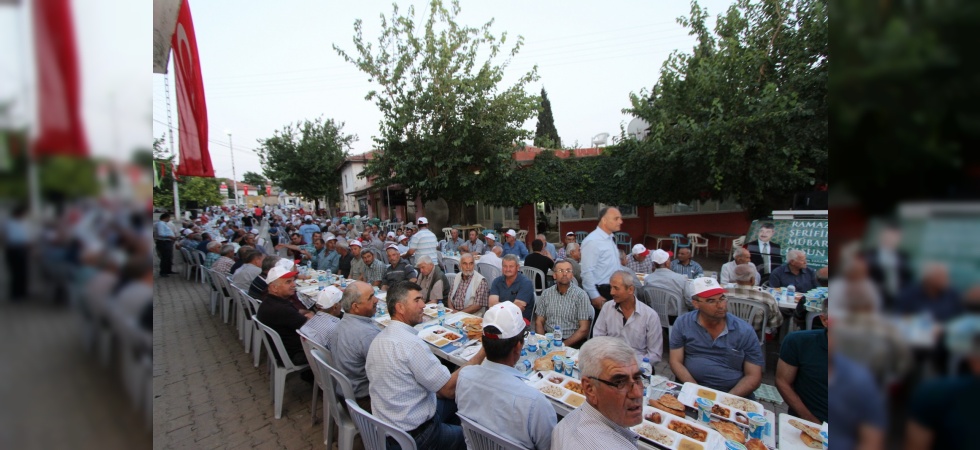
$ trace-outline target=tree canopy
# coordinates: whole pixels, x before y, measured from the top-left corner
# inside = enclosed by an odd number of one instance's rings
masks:
[[[319,210],[319,199],[324,197],[329,206],[341,199],[339,188],[341,180],[337,168],[343,163],[353,142],[357,140],[356,136],[342,133],[343,123],[337,123],[332,119],[316,119],[289,124],[274,132],[272,137],[258,140],[260,146],[256,150],[262,163],[264,174],[274,183],[283,189],[315,202],[315,207]]]
[[[373,177],[376,185],[399,184],[424,200],[442,197],[449,204],[450,221],[461,221],[463,204],[482,198],[484,193],[497,187],[514,167],[511,156],[516,144],[530,137],[530,132],[521,127],[538,109],[539,98],[525,93],[527,84],[538,79],[537,67],[522,75],[510,86],[501,86],[505,70],[524,43],[519,35],[510,50],[504,48],[509,34],[504,32],[498,37],[491,33],[492,20],[477,28],[456,23],[461,8],[456,0],[447,9],[440,0],[432,0],[425,23],[417,29],[414,8],[410,7],[404,16],[395,4],[390,18],[381,17],[381,30],[376,45],[364,39],[361,20],[354,21],[354,53],[350,54],[335,44],[335,51],[379,84],[381,89],[369,91],[365,99],[373,100],[382,113],[379,135],[373,137],[378,150],[366,166],[364,174]],[[495,62],[503,55],[503,62]]]
[[[663,64],[659,79],[653,89],[631,94],[632,107],[624,110],[651,123],[650,134],[643,143],[626,145],[629,156],[627,178],[636,182],[637,196],[663,203],[732,197],[752,215],[768,214],[774,208],[788,207],[794,193],[826,182],[828,176],[827,123],[828,20],[825,0],[767,0],[760,3],[739,0],[718,18],[713,33],[706,27],[707,11],[692,1],[690,16],[678,19],[698,41],[692,53],[674,52]]]
[[[541,101],[534,141],[534,146],[545,148],[562,148],[561,140],[554,123],[554,119],[550,101],[543,86],[541,92]]]
[[[242,181],[247,184],[252,186],[256,186],[264,188],[266,181],[265,177],[260,174],[250,171],[246,171],[243,175]]]

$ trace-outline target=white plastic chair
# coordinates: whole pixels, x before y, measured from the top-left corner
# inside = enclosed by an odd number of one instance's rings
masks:
[[[313,350],[314,359],[319,367],[323,382],[322,387],[324,391],[324,424],[325,442],[329,449],[332,444],[333,438],[330,427],[330,421],[336,422],[339,433],[338,437],[338,450],[349,450],[353,448],[354,438],[359,434],[357,427],[343,403],[347,399],[356,403],[352,385],[349,379],[329,362],[324,360],[325,354],[319,350]],[[337,391],[342,393],[338,396]]]
[[[459,274],[453,273],[447,273],[446,275],[449,285],[452,286],[456,277]]]
[[[461,272],[459,260],[454,259],[450,258],[446,258],[442,260],[445,268],[445,274],[449,275],[450,274],[455,274]]]
[[[734,260],[734,251],[743,247],[745,240],[746,236],[744,235],[737,238],[732,241],[732,246],[729,253],[728,261]]]
[[[280,336],[276,331],[259,321],[255,315],[252,320],[264,331],[263,341],[268,354],[268,361],[270,372],[271,389],[274,400],[274,410],[276,419],[280,419],[282,414],[282,407],[285,385],[285,381],[288,374],[308,368],[308,364],[297,365],[292,362],[289,355],[286,352]],[[280,356],[281,362],[277,362],[275,356],[277,351]],[[275,345],[275,350],[271,347]]]
[[[327,349],[311,339],[299,329],[295,332],[299,335],[304,352],[314,377],[315,382],[312,390],[311,413],[312,424],[315,424],[317,419],[316,407],[318,399],[318,394],[321,388],[322,383],[320,380],[321,372],[314,359],[311,351],[315,348],[325,353],[329,364],[333,364],[332,354]]]
[[[252,339],[251,347],[253,355],[253,367],[259,367],[262,350],[262,343],[264,332],[253,319],[250,322],[253,328],[251,333]],[[250,318],[255,316],[260,305],[262,302],[250,296],[246,296],[245,298],[249,304],[247,312]]]
[[[356,402],[352,400],[346,400],[351,416],[360,432],[364,445],[367,450],[386,450],[387,447],[386,438],[390,436],[396,441],[403,450],[418,450],[414,440],[408,433],[393,426],[374,416],[358,406]]]
[[[644,286],[643,291],[652,308],[657,312],[661,323],[661,326],[668,329],[668,334],[673,327],[670,323],[668,313],[669,309],[668,305],[672,303],[675,305],[678,316],[682,314],[682,306],[681,301],[677,296],[670,292],[651,286]]]
[[[528,233],[528,230],[524,230],[522,229],[517,232],[516,236],[516,240],[520,242],[524,242],[526,241],[526,237]]]
[[[458,418],[459,417],[468,449],[473,450],[525,450],[525,447],[508,439],[498,435],[467,417],[461,414],[457,413]]]
[[[728,311],[735,316],[740,318],[747,322],[750,326],[753,324],[753,317],[759,314],[762,318],[760,330],[758,332],[760,345],[765,345],[765,330],[768,319],[767,311],[764,305],[760,302],[748,299],[727,296]]]
[[[502,270],[491,264],[487,263],[476,263],[476,270],[487,280],[488,284],[492,284],[494,280],[502,275]]]
[[[233,287],[237,300],[238,308],[238,314],[241,321],[239,328],[239,337],[243,342],[244,350],[246,354],[251,352],[255,326],[251,318],[252,315],[250,302],[248,293],[234,285]]]
[[[698,233],[689,233],[687,236],[691,245],[692,249],[692,255],[696,255],[699,248],[703,248],[705,256],[708,256],[708,239],[704,237]]]
[[[535,295],[541,295],[546,286],[546,278],[544,272],[534,267],[528,266],[521,266],[520,269],[521,273],[532,281],[535,289]]]

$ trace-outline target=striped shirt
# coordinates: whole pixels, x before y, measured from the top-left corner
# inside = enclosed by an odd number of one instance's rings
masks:
[[[436,394],[451,378],[449,370],[441,364],[422,339],[418,337],[418,330],[400,321],[392,320],[387,327],[378,334],[372,343],[367,355],[365,367],[369,383],[369,391],[371,399],[372,414],[402,430],[413,430],[435,415],[437,403]]]
[[[415,234],[412,237],[409,243],[409,249],[415,249],[415,253],[413,256],[416,260],[422,256],[428,256],[434,261],[438,261],[438,240],[434,234],[427,228],[423,228]]]
[[[563,329],[563,338],[568,339],[579,327],[579,321],[593,319],[594,310],[585,291],[578,287],[571,285],[564,295],[558,291],[558,286],[556,285],[543,291],[535,305],[535,314],[539,317],[545,317],[545,333],[553,332],[555,324]]]
[[[356,280],[359,280],[361,276],[365,274],[367,267],[362,258],[360,257],[356,257],[351,260],[351,270],[348,278]]]
[[[696,278],[702,276],[704,272],[702,266],[695,261],[689,260],[688,266],[681,264],[680,260],[674,260],[671,264],[671,270],[688,278]]]
[[[366,267],[366,269],[364,273],[365,281],[370,284],[381,281],[383,277],[385,271],[385,267],[383,263],[376,259],[375,259],[371,265]]]
[[[369,396],[368,380],[365,368],[366,359],[372,342],[381,330],[373,318],[360,316],[353,314],[345,314],[328,341],[329,346],[338,370],[350,379],[356,399]]]
[[[605,450],[636,449],[639,435],[628,428],[622,427],[605,417],[589,403],[584,403],[581,407],[577,408],[562,419],[554,429],[552,433],[552,448],[560,449]]]
[[[231,268],[235,262],[233,259],[223,256],[220,257],[213,263],[211,268],[215,271],[221,273],[225,274],[229,274]]]
[[[219,260],[221,257],[221,255],[216,253],[210,252],[206,254],[205,263],[205,267],[210,268],[212,268],[215,262]]]
[[[382,279],[382,285],[391,287],[395,283],[401,281],[409,280],[414,278],[418,279],[418,272],[402,258],[397,264],[388,266],[385,270]]]
[[[312,318],[307,321],[300,329],[301,332],[315,342],[331,350],[329,345],[332,335],[336,334],[338,325],[341,319],[325,312],[319,312]]]

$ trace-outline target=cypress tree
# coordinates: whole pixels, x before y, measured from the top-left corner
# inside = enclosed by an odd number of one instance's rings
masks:
[[[534,145],[538,147],[561,148],[561,140],[556,129],[550,103],[546,90],[542,87],[541,94],[541,108],[539,112],[538,121],[534,141]]]

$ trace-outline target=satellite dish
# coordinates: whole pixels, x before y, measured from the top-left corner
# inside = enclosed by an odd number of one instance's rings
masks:
[[[634,137],[638,140],[643,140],[649,133],[650,124],[644,120],[640,118],[635,118],[627,125],[627,134]]]
[[[594,136],[592,140],[592,144],[597,146],[602,145],[606,145],[610,134],[605,132],[598,134]]]

